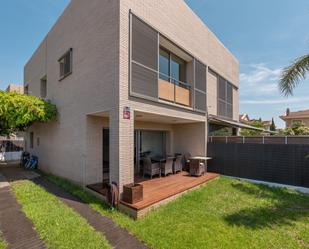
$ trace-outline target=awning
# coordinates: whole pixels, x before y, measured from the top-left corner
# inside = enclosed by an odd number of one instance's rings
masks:
[[[259,128],[245,124],[241,123],[236,121],[223,119],[216,116],[210,115],[209,115],[208,119],[210,123],[211,123],[228,126],[231,127],[245,128],[248,129],[260,131],[270,133],[276,134],[277,133],[273,131],[269,131],[262,128]]]

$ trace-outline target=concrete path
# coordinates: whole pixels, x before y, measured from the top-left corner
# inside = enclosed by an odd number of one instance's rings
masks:
[[[37,233],[34,229],[33,223],[25,215],[22,211],[20,204],[16,201],[15,197],[11,191],[9,184],[4,176],[0,174],[0,229],[6,242],[8,243],[8,249],[39,249],[46,248],[43,242],[39,237]]]
[[[102,233],[113,247],[119,249],[130,249],[149,248],[141,242],[135,237],[133,235],[129,234],[127,230],[121,228],[117,225],[109,218],[103,216],[91,208],[85,203],[78,198],[72,195],[56,185],[52,183],[43,177],[33,179],[32,181],[41,186],[51,193],[58,197],[59,199],[70,207],[77,212],[88,221],[88,223],[98,231]]]

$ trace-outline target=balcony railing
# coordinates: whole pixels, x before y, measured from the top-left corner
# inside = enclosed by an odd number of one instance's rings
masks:
[[[159,87],[159,98],[168,101],[178,104],[186,106],[191,106],[191,85],[187,83],[182,82],[175,79],[170,76],[160,73],[159,82],[158,81]]]

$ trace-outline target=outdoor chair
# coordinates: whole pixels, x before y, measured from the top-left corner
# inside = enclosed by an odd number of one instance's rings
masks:
[[[204,174],[205,172],[205,164],[200,162],[200,160],[194,159],[192,160],[190,160],[190,168],[189,172],[191,176],[200,176]]]
[[[156,162],[157,163],[152,163],[150,158],[148,157],[144,157],[143,160],[143,175],[145,178],[145,175],[149,175],[152,180],[152,178],[154,175],[158,175],[161,176],[161,172],[160,163]]]
[[[188,159],[192,156],[191,155],[190,153],[186,153],[183,158],[183,170],[185,171],[189,171],[190,164],[190,160]]]
[[[162,163],[161,166],[161,172],[165,177],[168,174],[172,174],[173,172],[173,166],[174,162],[173,158],[167,158],[165,163]]]
[[[176,159],[173,166],[173,172],[174,174],[178,172],[181,172],[182,170],[182,166],[183,156],[181,155],[177,155]]]

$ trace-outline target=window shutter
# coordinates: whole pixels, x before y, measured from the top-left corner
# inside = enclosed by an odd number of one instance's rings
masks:
[[[194,108],[197,110],[204,112],[206,112],[206,105],[207,107],[206,98],[206,65],[197,60],[195,60],[195,86],[194,93],[195,91],[194,104]]]
[[[158,53],[159,55],[158,46],[158,32],[138,18],[131,13],[131,88],[130,86],[131,92],[136,94],[156,98],[158,97]]]

